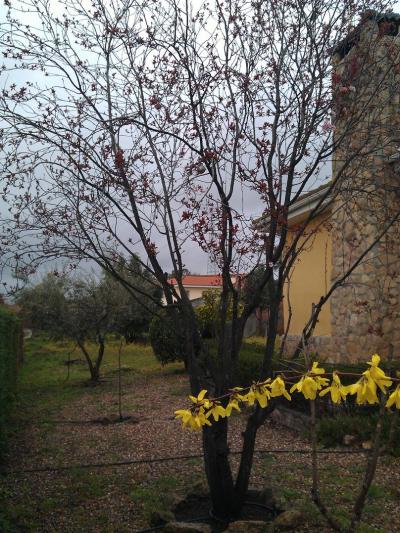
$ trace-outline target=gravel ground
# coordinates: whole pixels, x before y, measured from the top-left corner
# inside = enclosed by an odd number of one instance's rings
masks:
[[[0,503],[4,513],[0,527],[0,531],[81,532],[133,532],[149,526],[149,518],[154,510],[167,508],[189,491],[192,486],[204,482],[201,459],[174,460],[149,464],[83,468],[78,465],[201,454],[201,434],[183,431],[173,417],[174,410],[187,405],[187,378],[181,374],[166,374],[159,371],[150,375],[138,374],[125,377],[124,412],[133,418],[123,423],[89,423],[95,419],[115,416],[117,408],[115,391],[112,383],[86,391],[46,422],[32,420],[12,437],[7,469],[13,471],[52,466],[77,466],[70,470],[35,473],[10,474],[0,481]],[[251,485],[258,488],[271,487],[292,506],[298,506],[305,514],[304,526],[295,531],[329,531],[308,497],[311,481],[310,456],[295,451],[309,449],[307,441],[296,433],[268,421],[260,430],[257,442],[257,449],[287,450],[291,453],[256,453]],[[383,456],[365,513],[365,523],[359,531],[400,531],[400,460]],[[349,455],[327,454],[321,457],[321,480],[327,505],[340,510],[349,510],[362,474],[365,457],[361,454]],[[244,416],[234,416],[230,427],[229,444],[231,450],[240,450]],[[239,459],[233,455],[232,462],[235,471]]]

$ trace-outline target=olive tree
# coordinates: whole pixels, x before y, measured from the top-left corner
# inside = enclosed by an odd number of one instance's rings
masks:
[[[99,381],[101,365],[105,354],[106,334],[111,332],[114,324],[114,313],[118,313],[116,302],[110,293],[93,277],[68,277],[64,275],[47,274],[38,284],[23,289],[17,296],[17,301],[22,309],[22,314],[32,322],[33,327],[43,331],[54,339],[68,338],[75,342],[84,356],[88,366],[91,381],[95,383]],[[97,346],[94,358],[88,346],[89,341]]]

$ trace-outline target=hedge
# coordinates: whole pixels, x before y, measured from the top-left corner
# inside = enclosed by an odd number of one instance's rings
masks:
[[[17,368],[22,357],[21,342],[21,327],[20,322],[16,316],[4,308],[0,308],[0,456],[4,452],[6,440],[7,427],[11,408],[15,396]]]

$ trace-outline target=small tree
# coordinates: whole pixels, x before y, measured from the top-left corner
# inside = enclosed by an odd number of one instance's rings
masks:
[[[58,276],[48,273],[40,282],[33,286],[27,286],[16,294],[16,301],[21,307],[21,316],[26,319],[31,323],[34,330],[42,331],[46,332],[55,337],[60,337],[63,333],[63,327],[61,317],[65,316],[66,310],[66,303],[65,294],[67,286],[67,279],[63,276]]]
[[[104,356],[105,350],[106,334],[111,331],[112,317],[114,306],[114,302],[107,298],[107,294],[95,279],[91,278],[84,279],[72,279],[68,282],[65,296],[66,300],[65,314],[61,317],[64,334],[75,341],[84,355],[90,372],[91,381],[95,383],[99,381],[100,375],[100,369]],[[91,356],[87,346],[88,342],[92,342],[96,344],[97,348],[97,353],[94,358]]]
[[[221,297],[220,290],[216,289],[209,289],[204,291],[202,296],[203,300],[203,304],[195,308],[196,316],[199,326],[203,338],[218,338],[222,332],[220,330],[221,326],[219,313],[221,302]],[[226,316],[228,323],[232,320],[233,314],[233,306],[231,301],[228,307]],[[239,305],[239,312],[241,312],[243,307]]]
[[[23,289],[18,295],[17,301],[22,308],[22,314],[31,321],[34,327],[47,333],[54,338],[69,338],[77,344],[85,357],[89,370],[92,382],[98,382],[100,375],[100,368],[103,360],[105,349],[105,334],[110,331],[112,323],[112,314],[114,307],[114,301],[107,297],[107,293],[94,278],[69,278],[64,275],[47,274],[41,282],[32,287]],[[89,341],[95,342],[98,348],[94,360],[86,346]]]

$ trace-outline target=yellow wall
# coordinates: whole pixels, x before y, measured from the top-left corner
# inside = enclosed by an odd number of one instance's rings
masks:
[[[292,312],[292,316],[288,335],[300,335],[310,316],[312,308],[312,303],[318,303],[320,298],[330,286],[331,274],[331,236],[326,224],[322,224],[327,218],[326,211],[322,216],[315,219],[307,228],[307,234],[302,242],[306,239],[308,235],[312,235],[308,240],[304,250],[300,253],[292,270],[290,284],[286,284],[284,302],[284,319],[286,328],[289,314],[288,301],[289,296]],[[313,335],[331,335],[330,308],[329,300],[323,308],[320,314],[318,323]],[[288,241],[290,242],[294,235],[294,231],[290,231]]]

